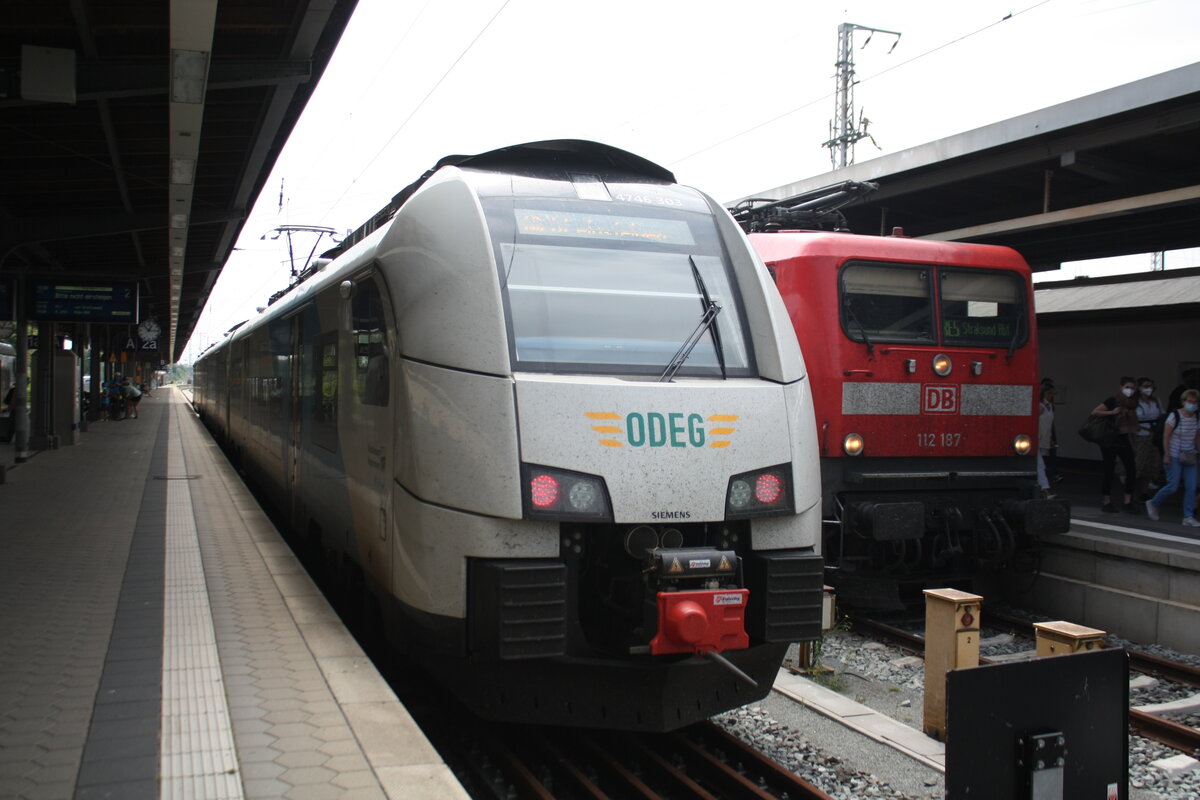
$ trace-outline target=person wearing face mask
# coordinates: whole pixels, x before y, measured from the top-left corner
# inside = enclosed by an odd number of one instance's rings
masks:
[[[1164,423],[1163,440],[1163,462],[1167,470],[1167,483],[1146,504],[1147,515],[1154,520],[1159,520],[1159,510],[1163,502],[1178,490],[1182,481],[1184,487],[1182,524],[1187,527],[1200,527],[1200,522],[1195,517],[1197,474],[1197,451],[1198,411],[1200,407],[1200,390],[1189,389],[1182,393],[1182,406],[1168,416]]]
[[[1104,473],[1101,486],[1103,498],[1102,511],[1109,513],[1117,513],[1121,510],[1111,501],[1111,490],[1117,458],[1121,460],[1125,471],[1123,508],[1128,513],[1137,515],[1138,509],[1133,502],[1133,493],[1136,487],[1137,476],[1132,439],[1139,429],[1136,411],[1138,403],[1135,396],[1137,384],[1133,377],[1121,376],[1119,394],[1105,399],[1091,412],[1092,416],[1113,418],[1118,434],[1112,446],[1101,446]]]
[[[1051,499],[1056,496],[1050,492],[1050,480],[1048,474],[1048,457],[1050,453],[1053,440],[1054,404],[1054,388],[1044,384],[1040,394],[1037,462],[1037,480],[1044,499]]]
[[[1147,377],[1137,378],[1138,392],[1135,396],[1138,401],[1136,412],[1139,429],[1133,440],[1137,478],[1138,499],[1148,500],[1152,492],[1160,487],[1166,481],[1163,473],[1161,443],[1153,434],[1154,425],[1165,412],[1158,399],[1154,381]]]
[[[1062,482],[1066,478],[1057,468],[1057,441],[1056,428],[1054,420],[1054,406],[1053,393],[1055,388],[1053,380],[1048,377],[1043,377],[1041,381],[1041,388],[1043,404],[1040,414],[1049,414],[1049,439],[1039,438],[1039,450],[1043,453],[1044,463],[1044,471],[1049,482],[1053,483]],[[1046,390],[1051,390],[1050,399],[1046,405]]]

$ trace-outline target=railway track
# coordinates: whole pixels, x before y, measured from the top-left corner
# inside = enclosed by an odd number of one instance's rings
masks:
[[[1191,755],[1200,751],[1200,730],[1135,708],[1129,708],[1129,721],[1131,729],[1140,735]],[[1200,689],[1200,669],[1129,649],[1130,668],[1135,671]],[[861,629],[866,629],[887,639],[897,646],[918,654],[924,653],[924,636],[887,623],[857,616],[853,624]],[[988,612],[988,627],[1003,628],[1015,634],[1034,638],[1034,630],[1031,623],[1005,615]],[[984,657],[980,657],[980,664],[995,663]]]
[[[329,574],[310,569],[352,632],[472,797],[490,800],[626,800],[766,800],[771,797],[792,800],[834,800],[830,795],[713,723],[699,723],[669,734],[637,733],[499,723],[480,719],[459,703],[455,697],[390,648],[375,618],[364,612],[361,595],[337,586]]]
[[[481,723],[459,730],[451,742],[439,742],[439,748],[472,795],[480,798],[550,800],[575,800],[690,798],[703,800],[788,798],[792,800],[833,800],[829,795],[710,722],[706,721],[670,734],[633,734],[585,730]]]

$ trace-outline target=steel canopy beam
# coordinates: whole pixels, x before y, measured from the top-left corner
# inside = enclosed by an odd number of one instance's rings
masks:
[[[917,238],[941,241],[968,241],[1083,222],[1093,222],[1113,217],[1144,212],[1200,202],[1200,186],[1195,185],[1161,192],[1054,211],[928,234]]]
[[[76,98],[78,103],[111,99],[167,95],[169,89],[169,77],[160,65],[89,58],[85,57],[77,62],[77,85]],[[312,77],[312,62],[306,59],[276,59],[247,61],[225,60],[213,61],[210,67],[208,92],[242,88],[306,83]],[[9,98],[0,100],[0,108],[43,105],[40,101],[24,100],[15,95]]]

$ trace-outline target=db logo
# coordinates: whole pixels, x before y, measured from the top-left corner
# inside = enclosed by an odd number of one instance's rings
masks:
[[[944,385],[927,385],[922,386],[922,412],[936,414],[957,414],[959,409],[959,389],[957,385],[952,386]]]

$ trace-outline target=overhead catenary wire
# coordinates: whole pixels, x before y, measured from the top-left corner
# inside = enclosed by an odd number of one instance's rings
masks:
[[[387,55],[379,61],[380,67],[361,90],[350,107],[357,109],[374,90],[377,84],[382,78],[390,74],[387,68],[388,64],[407,43],[410,36],[421,21],[432,0],[426,0]],[[352,111],[344,114],[315,155],[307,161],[307,170],[299,177],[301,183],[307,179],[315,166],[321,162],[325,154],[334,143],[339,141],[347,123],[354,115]]]
[[[479,31],[412,110],[379,148],[367,163],[328,207],[323,215],[322,219],[337,206],[345,196],[383,153],[436,92],[446,79],[473,48],[507,7],[512,0],[504,0],[500,7]]]

